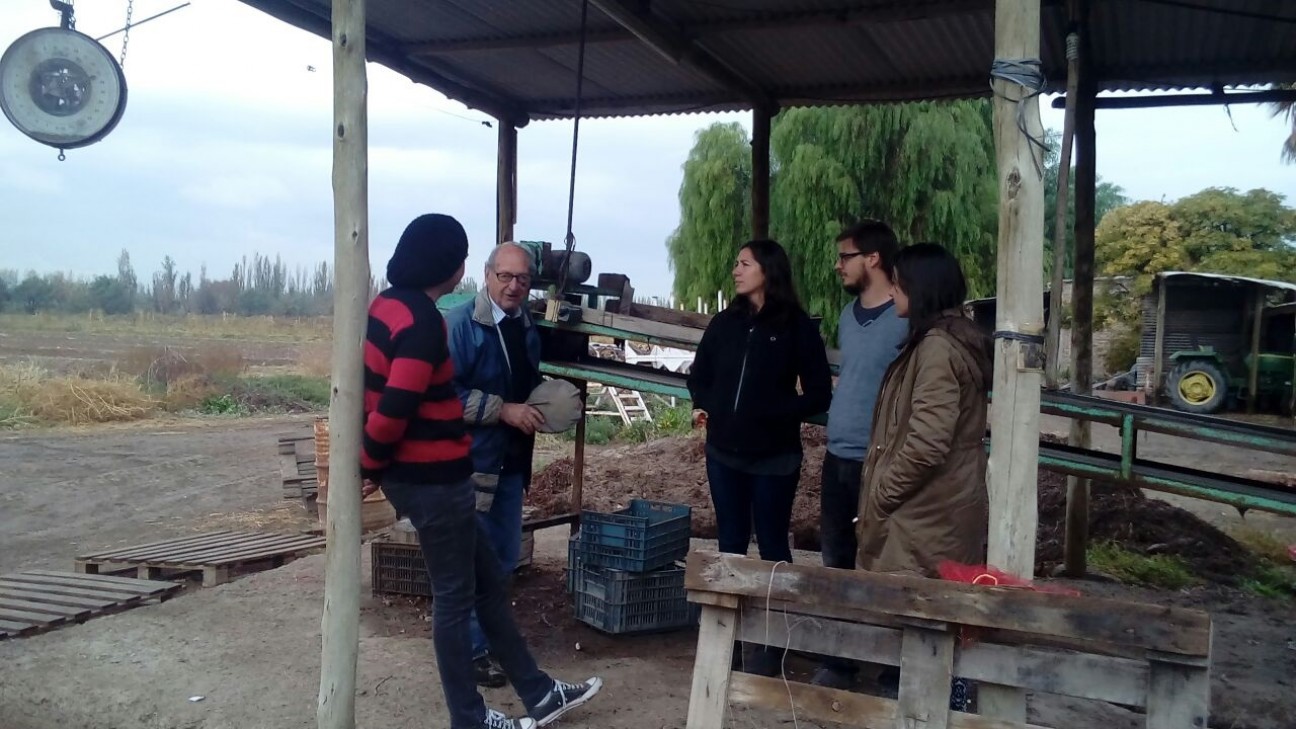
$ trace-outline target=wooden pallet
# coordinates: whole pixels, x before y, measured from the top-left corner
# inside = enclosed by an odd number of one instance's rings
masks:
[[[1177,729],[1208,726],[1212,625],[1209,613],[1163,606],[805,565],[774,564],[733,555],[695,551],[688,556],[686,583],[690,601],[703,605],[687,723],[687,729],[722,729],[730,704],[753,706],[814,721],[861,727],[924,727],[928,729],[1044,729],[1024,722],[1024,714],[1000,718],[992,706],[978,715],[949,709],[953,677],[1012,690],[1054,694],[1144,709],[1147,729]],[[749,674],[731,669],[736,641],[899,667],[898,698],[892,699]]]
[[[278,440],[278,451],[283,489],[283,498],[288,499],[300,499],[304,501],[316,497],[318,489],[318,476],[315,461],[314,437],[310,435],[283,437]]]
[[[0,640],[34,634],[156,601],[164,601],[182,588],[180,584],[102,575],[66,573],[40,570],[0,575]]]
[[[289,535],[269,533],[222,531],[190,537],[167,540],[77,557],[75,567],[77,572],[91,574],[135,568],[140,579],[160,578],[164,572],[175,573],[201,572],[204,586],[212,586],[228,582],[236,568],[252,569],[278,567],[311,551],[325,547],[326,538],[310,535]]]

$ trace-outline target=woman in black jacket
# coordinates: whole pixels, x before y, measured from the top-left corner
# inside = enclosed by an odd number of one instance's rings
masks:
[[[707,470],[721,551],[746,555],[754,520],[760,558],[769,561],[792,561],[788,538],[791,512],[802,460],[800,429],[802,419],[826,411],[831,400],[831,377],[823,342],[816,326],[802,308],[793,285],[790,261],[784,249],[773,240],[751,240],[740,249],[733,272],[737,296],[731,305],[713,318],[700,341],[687,383],[695,406],[695,424],[705,422]]]

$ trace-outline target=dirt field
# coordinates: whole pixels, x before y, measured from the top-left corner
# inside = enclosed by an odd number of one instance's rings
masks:
[[[0,643],[0,728],[13,729],[312,727],[317,689],[323,558],[317,555],[216,588],[194,588],[163,605],[140,608],[43,635]],[[294,531],[312,522],[300,506],[280,500],[273,446],[278,435],[308,432],[309,417],[291,419],[174,421],[80,431],[40,431],[0,437],[0,571],[37,568],[69,569],[77,552],[232,526]],[[516,606],[542,663],[564,677],[604,676],[606,695],[563,725],[647,729],[683,726],[696,632],[686,630],[662,636],[608,638],[573,620],[563,585],[565,527],[539,534],[535,567],[519,579]],[[1212,726],[1251,729],[1288,726],[1296,708],[1296,641],[1290,603],[1262,599],[1227,589],[1197,589],[1183,593],[1154,592],[1095,582],[1076,584],[1083,592],[1208,609],[1216,619]],[[422,601],[375,599],[365,592],[361,636],[359,726],[368,727],[437,725],[443,713]],[[1134,729],[1143,718],[1124,709],[1032,696],[1032,720],[1043,725]],[[791,716],[735,711],[729,724],[735,727],[791,725]],[[517,707],[507,689],[488,694],[494,704]],[[621,483],[587,484],[588,491],[618,493]],[[798,552],[797,561],[816,562],[817,555]],[[627,470],[651,465],[625,462]]]
[[[155,350],[167,347],[189,350],[197,348],[236,348],[242,355],[244,362],[253,367],[282,367],[297,364],[305,352],[314,354],[322,345],[280,341],[236,340],[189,335],[150,335],[49,331],[19,331],[7,333],[0,332],[0,364],[29,362],[60,371],[112,366],[126,360],[134,350]]]

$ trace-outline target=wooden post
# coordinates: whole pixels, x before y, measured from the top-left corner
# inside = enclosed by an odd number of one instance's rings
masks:
[[[1073,32],[1067,38],[1067,79],[1066,104],[1059,162],[1054,219],[1053,248],[1053,265],[1049,298],[1050,312],[1047,322],[1046,361],[1045,379],[1047,389],[1055,390],[1060,386],[1059,373],[1061,331],[1064,303],[1062,294],[1065,276],[1067,225],[1072,145],[1075,129],[1076,99],[1079,81],[1078,35]],[[1077,286],[1075,282],[1073,286],[1073,299]]]
[[[1038,97],[1025,98],[1027,90],[995,78],[994,126],[999,178],[997,313],[989,475],[989,564],[1025,578],[1033,578],[1037,521],[1037,483],[1040,389],[1043,367],[1042,346],[1022,339],[1043,336],[1042,236],[1044,223],[1042,153],[1025,135],[1043,141],[1044,134],[1039,114]],[[995,59],[1038,59],[1040,54],[1040,0],[996,0]],[[979,692],[985,716],[1025,722],[1025,691],[987,684]],[[1025,131],[1018,128],[1019,113],[1025,124]]]
[[[1092,78],[1088,39],[1088,0],[1071,0],[1072,21],[1079,29],[1077,41],[1077,68],[1075,138],[1076,151],[1075,244],[1072,293],[1071,366],[1071,393],[1079,395],[1091,395],[1093,372],[1092,342],[1094,299],[1096,156],[1095,101],[1097,90]],[[1070,576],[1081,577],[1087,572],[1087,562],[1090,480],[1068,475],[1064,541],[1064,572]],[[1086,419],[1071,419],[1069,445],[1086,448],[1090,446],[1091,424]]]
[[[1154,285],[1157,290],[1157,296],[1155,320],[1153,367],[1152,371],[1150,393],[1154,402],[1162,388],[1165,328],[1166,324],[1167,292],[1169,279],[1162,277],[1154,277]]]
[[[770,147],[770,138],[772,111],[758,105],[753,111],[752,158],[752,182],[751,197],[752,209],[751,214],[753,239],[769,238]]]
[[[585,460],[585,449],[587,418],[585,406],[588,395],[588,382],[583,380],[579,382],[580,399],[583,407],[576,426],[571,493],[571,508],[576,517],[571,523],[570,533],[574,535],[579,532],[583,498],[583,480]]]
[[[327,513],[327,534],[320,684],[316,719],[320,729],[354,729],[359,616],[361,511],[360,453],[363,416],[363,358],[369,290],[367,183],[367,101],[365,0],[332,0],[332,29],[334,68],[334,120],[333,173],[335,231],[335,274],[330,431],[330,477]]]
[[[517,129],[509,119],[498,119],[497,176],[497,242],[501,243],[513,240],[516,217]]]
[[[1251,360],[1248,372],[1248,396],[1247,413],[1255,413],[1257,408],[1259,356],[1261,341],[1263,312],[1265,300],[1265,289],[1256,286],[1254,304],[1251,334],[1252,334],[1250,348]]]

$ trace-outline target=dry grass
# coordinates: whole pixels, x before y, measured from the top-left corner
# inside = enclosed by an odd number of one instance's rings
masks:
[[[1288,554],[1288,545],[1272,533],[1248,525],[1231,530],[1231,535],[1252,552],[1270,562],[1282,565],[1287,565],[1291,563],[1291,558]]]
[[[217,339],[303,342],[326,341],[331,337],[332,317],[278,317],[270,316],[244,317],[229,315],[198,315],[168,316],[142,312],[133,315],[111,316],[84,314],[0,314],[0,331],[10,332],[25,331],[92,332],[98,334],[113,334],[151,336],[171,336],[180,335]]]
[[[292,368],[294,373],[312,377],[328,378],[331,374],[331,345],[328,341],[303,345],[298,350],[297,364]]]
[[[172,384],[182,380],[228,378],[237,377],[246,370],[246,363],[242,354],[236,347],[222,344],[205,344],[193,348],[163,347],[137,347],[130,350],[117,366],[121,371],[137,376],[147,389],[164,389],[169,393]]]
[[[142,390],[135,379],[119,374],[114,374],[94,379],[52,374],[36,365],[2,365],[0,369],[0,423],[12,426],[28,424],[62,424],[79,425],[136,420],[147,417],[157,409],[159,402]]]

